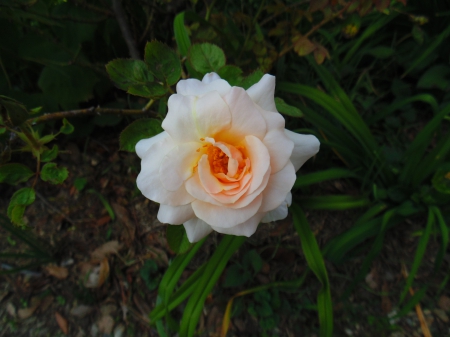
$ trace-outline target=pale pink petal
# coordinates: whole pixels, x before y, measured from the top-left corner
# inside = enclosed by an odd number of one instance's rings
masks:
[[[235,145],[240,141],[244,139],[244,137],[251,134],[260,139],[263,139],[266,133],[267,128],[265,120],[261,112],[261,108],[252,101],[243,88],[236,87],[232,87],[227,94],[223,97],[230,109],[232,117],[231,127],[230,130],[221,132],[217,138],[224,142]]]
[[[165,205],[161,204],[157,216],[158,220],[162,223],[166,223],[174,225],[178,225],[183,223],[195,217],[191,204],[184,205],[180,206],[175,206]]]
[[[249,237],[254,234],[260,222],[264,215],[264,213],[258,213],[243,223],[240,224],[230,228],[214,227],[211,228],[219,233],[239,236],[244,236]]]
[[[254,215],[255,215],[260,207],[262,200],[262,196],[258,195],[250,204],[245,207],[237,209],[226,207],[222,207],[196,200],[192,202],[192,206],[197,217],[203,220],[211,226],[217,227],[228,228],[233,227],[248,220]]]
[[[158,142],[167,137],[170,137],[168,133],[164,131],[153,137],[147,139],[143,139],[138,142],[135,147],[136,152],[138,156],[142,159],[144,155],[147,151],[154,143]]]
[[[243,161],[243,156],[241,152],[235,147],[229,144],[224,143],[220,142],[215,142],[214,146],[218,147],[223,152],[229,157],[228,165],[227,170],[227,176],[230,177],[234,177],[236,174],[238,170],[239,166]]]
[[[270,162],[272,175],[282,169],[290,158],[294,147],[294,143],[291,139],[287,137],[284,131],[284,118],[280,114],[276,113],[270,113],[265,116],[268,125],[274,125],[278,124],[277,128],[274,127],[269,130],[263,140],[264,144],[268,150],[270,157]]]
[[[185,228],[187,234],[188,240],[192,243],[200,241],[203,238],[213,231],[211,227],[205,222],[200,219],[196,218],[192,218],[194,219],[189,220],[184,223],[183,224]]]
[[[289,130],[285,129],[286,134],[294,143],[294,148],[290,159],[294,166],[296,171],[310,158],[318,152],[320,147],[320,143],[317,138],[313,135],[304,135],[293,132]]]
[[[250,135],[245,137],[246,146],[245,146],[250,160],[253,177],[250,188],[248,192],[250,194],[254,192],[261,184],[267,171],[270,169],[270,156],[268,151],[266,147],[261,140],[253,135]]]
[[[216,91],[222,96],[223,96],[229,91],[231,87],[228,82],[222,79],[217,79],[209,83],[205,83],[200,81],[196,79],[188,79],[184,80],[180,80],[177,84],[176,88],[177,94],[185,95],[189,95],[200,96],[204,94],[209,92]]]
[[[191,195],[193,199],[195,199],[220,206],[223,205],[217,201],[213,198],[211,196],[208,192],[206,192],[200,180],[198,172],[197,172],[190,178],[186,181],[184,185],[186,188],[187,192]]]
[[[228,106],[216,90],[204,95],[196,100],[192,114],[193,119],[194,117],[194,123],[197,130],[197,134],[201,137],[212,137],[221,131],[229,129],[231,124],[231,113]]]
[[[220,80],[221,79],[219,75],[216,73],[213,72],[205,74],[202,80],[203,83],[208,84],[216,80]]]
[[[270,176],[269,182],[263,192],[263,201],[259,212],[267,212],[272,210],[278,207],[286,198],[286,196],[291,189],[294,183],[296,178],[295,171],[293,164],[289,161],[284,168],[276,173]]]
[[[187,143],[179,144],[166,154],[163,159],[159,169],[159,175],[163,186],[170,191],[175,191],[179,189],[185,181],[193,175],[194,169],[201,155],[200,153],[196,151],[201,145],[201,143],[191,142]]]
[[[252,176],[248,175],[243,177],[245,178],[240,182],[240,186],[234,190],[224,191],[222,193],[212,194],[211,195],[214,199],[220,203],[225,205],[227,207],[239,208],[245,206],[251,202],[254,198],[247,200],[247,204],[243,205],[240,199],[242,196],[248,192],[250,185],[251,177]]]
[[[291,205],[292,201],[292,196],[291,192],[289,192],[286,197],[284,201],[282,204],[273,210],[266,213],[261,222],[265,223],[272,222],[284,219],[287,217],[288,213],[288,207]]]
[[[186,190],[183,185],[176,191],[169,191],[162,185],[159,173],[160,166],[164,157],[176,144],[170,137],[165,137],[154,143],[145,153],[141,162],[141,170],[137,178],[137,186],[144,196],[151,200],[164,204],[173,205],[177,206],[187,204],[193,201],[194,199]]]
[[[202,185],[207,193],[220,193],[223,189],[223,184],[211,173],[210,166],[208,159],[208,155],[204,154],[198,163],[198,175],[200,179]]]
[[[168,103],[168,112],[165,119],[163,120],[162,125],[163,129],[177,142],[184,142],[199,141],[200,137],[198,134],[193,113],[196,97],[192,96],[186,96],[175,94],[170,96]]]
[[[277,111],[274,100],[275,81],[275,77],[269,74],[265,74],[258,83],[255,84],[248,89],[247,88],[247,92],[251,99],[263,109],[269,111],[273,111],[273,112]]]

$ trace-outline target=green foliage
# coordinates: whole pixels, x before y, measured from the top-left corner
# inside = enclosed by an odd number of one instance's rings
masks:
[[[65,134],[70,134],[74,131],[74,127],[68,122],[68,120],[64,118],[62,127],[61,127],[59,132]]]
[[[149,68],[150,72],[157,78],[165,83],[170,86],[176,83],[179,79],[181,75],[181,64],[179,59],[175,52],[171,50],[168,46],[160,42],[156,41],[152,41],[147,43],[145,47],[145,55],[144,59]]]
[[[17,126],[22,124],[28,117],[28,112],[23,104],[11,98],[4,96],[0,95],[0,113],[3,114],[3,109],[5,110],[6,116],[2,116],[4,121],[9,121],[12,126]]]
[[[226,61],[225,54],[221,48],[215,45],[208,43],[203,43],[201,44],[195,44],[190,47],[188,58],[190,63],[194,69],[203,75],[210,72],[217,72],[225,65]]]
[[[7,183],[12,185],[16,185],[26,181],[35,174],[26,166],[22,164],[16,163],[9,163],[11,164],[0,165],[0,183]]]
[[[134,152],[137,142],[143,139],[150,138],[158,134],[163,131],[161,126],[161,122],[155,119],[140,119],[135,121],[129,125],[124,129],[120,135],[120,149],[125,151]]]
[[[180,52],[181,56],[187,56],[189,48],[190,48],[191,44],[187,31],[185,27],[184,18],[185,14],[186,13],[182,12],[178,14],[177,14],[174,20],[174,33],[179,52]]]
[[[66,180],[68,176],[68,171],[66,167],[58,167],[56,163],[46,163],[42,168],[40,174],[42,180],[48,182],[52,184],[60,184]]]
[[[304,115],[303,114],[299,108],[292,106],[288,104],[282,99],[277,97],[275,100],[276,107],[279,112],[286,115],[294,117],[301,117]]]
[[[142,278],[149,291],[153,291],[157,288],[161,278],[161,276],[158,272],[158,267],[155,261],[153,260],[145,260],[144,264],[140,270],[140,275]]]
[[[35,200],[35,190],[29,187],[25,187],[16,191],[11,198],[10,202],[8,206],[7,213],[8,216],[14,224],[20,226],[24,225],[23,220],[23,215],[25,211],[26,206],[31,205]]]
[[[175,253],[182,254],[186,252],[191,246],[191,245],[187,237],[186,230],[185,232],[184,226],[180,225],[172,226],[174,225],[169,225],[166,230],[167,242],[169,246]]]
[[[51,148],[53,149],[47,149],[43,151],[40,158],[41,162],[49,162],[53,160],[57,157],[59,148],[57,147],[59,146],[55,145]]]
[[[114,83],[117,87],[123,90],[128,90],[130,87],[138,85],[145,85],[154,81],[154,77],[150,72],[146,63],[142,61],[138,60],[126,59],[117,59],[112,61],[111,61],[106,65],[106,69],[110,78]]]

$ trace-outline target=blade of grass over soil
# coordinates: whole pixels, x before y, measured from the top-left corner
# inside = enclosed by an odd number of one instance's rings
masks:
[[[321,251],[318,245],[315,237],[310,228],[305,215],[302,210],[297,204],[293,203],[291,207],[294,226],[300,238],[303,252],[309,267],[314,273],[322,285],[317,297],[317,304],[320,326],[320,337],[331,337],[333,334],[333,309],[332,305],[330,285],[327,272]]]
[[[358,178],[358,175],[349,170],[346,169],[336,168],[326,170],[322,171],[304,175],[298,175],[293,188],[297,188],[307,186],[321,182],[330,180],[346,178]]]
[[[229,260],[234,253],[245,241],[247,237],[225,235],[206,265],[206,267],[203,273],[197,282],[193,293],[187,302],[181,322],[180,329],[180,337],[189,337],[194,336],[196,327],[200,317],[206,298],[213,288]]]
[[[440,233],[441,244],[438,251],[435,261],[434,271],[437,272],[441,266],[443,262],[447,249],[449,241],[449,229],[439,208],[435,206],[430,206],[430,209],[433,211],[437,221]]]
[[[321,196],[305,197],[299,198],[299,201],[303,207],[311,209],[337,210],[343,210],[355,208],[364,207],[370,205],[370,200],[365,197],[359,197],[344,195],[331,195],[327,196]]]

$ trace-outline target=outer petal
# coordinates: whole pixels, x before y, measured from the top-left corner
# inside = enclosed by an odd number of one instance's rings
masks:
[[[145,153],[141,162],[141,171],[138,176],[136,182],[138,187],[144,196],[151,200],[164,204],[177,206],[187,204],[193,201],[194,199],[186,190],[183,184],[177,191],[169,191],[162,186],[159,174],[159,170],[162,160],[167,153],[176,145],[170,137],[165,137],[153,144]]]
[[[158,142],[167,137],[169,137],[169,134],[164,131],[153,137],[147,139],[143,139],[138,142],[135,147],[136,152],[138,156],[142,159],[147,150],[155,143]]]
[[[262,196],[258,195],[250,204],[242,208],[236,209],[218,206],[196,200],[192,202],[192,206],[197,217],[203,220],[211,226],[225,228],[233,227],[246,221],[256,214],[262,202]]]
[[[207,235],[212,232],[212,228],[205,222],[200,219],[196,218],[192,218],[194,219],[189,220],[184,223],[183,224],[186,230],[187,235],[188,239],[191,243],[196,242],[200,240]]]
[[[266,213],[261,222],[266,223],[281,220],[287,217],[288,213],[288,207],[291,205],[292,201],[292,194],[289,192],[286,197],[285,201],[279,206],[275,209]]]
[[[216,91],[222,96],[226,94],[230,89],[231,87],[228,82],[222,79],[217,79],[208,83],[202,82],[196,79],[187,79],[185,80],[180,80],[177,84],[176,88],[177,94],[185,95],[191,95],[200,96],[204,94],[212,91]]]
[[[161,204],[157,216],[158,220],[162,223],[166,223],[176,225],[181,224],[195,217],[194,211],[193,210],[191,204],[184,205],[180,206],[173,206],[165,205]]]
[[[243,223],[236,226],[230,228],[212,227],[214,230],[220,233],[240,236],[244,236],[249,237],[254,234],[260,222],[264,215],[264,213],[258,213]]]
[[[192,176],[194,167],[197,163],[201,153],[195,151],[201,146],[201,143],[193,142],[186,143],[177,145],[166,154],[163,159],[159,169],[159,175],[162,184],[168,191],[175,191],[179,189],[185,181]]]
[[[279,206],[285,199],[287,194],[291,189],[294,183],[296,178],[295,171],[293,164],[289,161],[283,169],[276,173],[271,176],[267,185],[263,192],[263,201],[259,212],[265,212],[273,210]]]
[[[265,74],[258,83],[255,84],[248,89],[247,90],[248,95],[252,98],[253,101],[263,109],[269,111],[273,111],[273,112],[277,111],[275,104],[274,98],[275,82],[275,77],[269,74]]]
[[[317,138],[313,135],[304,135],[295,133],[289,130],[285,129],[286,134],[294,143],[294,148],[291,157],[291,161],[294,165],[296,171],[310,158],[318,152],[320,148],[320,143]]]
[[[216,80],[220,80],[221,79],[219,75],[217,73],[211,72],[212,73],[205,74],[202,80],[202,82],[208,84]]]
[[[231,124],[231,113],[228,106],[216,90],[205,94],[196,101],[192,115],[197,130],[197,134],[201,137],[211,137],[223,130],[229,129]]]
[[[177,142],[185,142],[198,141],[200,137],[197,132],[195,122],[192,111],[193,111],[196,98],[193,96],[186,96],[175,94],[176,95],[171,95],[168,101],[168,112],[165,119],[163,120],[162,125],[163,129]]]
[[[263,139],[266,133],[267,129],[266,123],[259,106],[254,103],[243,88],[236,87],[232,87],[223,98],[228,105],[230,109],[232,117],[231,127],[229,131],[222,132],[217,138],[224,142],[234,145],[248,135],[253,135],[261,139]]]
[[[272,173],[276,173],[282,169],[286,164],[289,160],[292,154],[294,147],[293,141],[288,138],[282,130],[274,129],[269,131],[263,141],[270,155],[270,164],[272,169]]]

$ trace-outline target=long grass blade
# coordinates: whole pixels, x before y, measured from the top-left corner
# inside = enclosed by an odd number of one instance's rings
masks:
[[[330,180],[348,178],[360,178],[355,173],[347,169],[337,168],[330,169],[305,175],[298,175],[293,187],[294,188],[304,187],[321,182]]]
[[[180,12],[182,13],[177,14],[174,20],[174,33],[179,52],[180,52],[181,56],[187,56],[188,51],[191,45],[191,42],[185,27],[184,22],[184,18],[185,12]]]
[[[298,199],[299,203],[304,207],[309,209],[332,210],[343,210],[364,207],[370,205],[371,201],[365,197],[357,197],[345,195],[330,195],[328,196],[322,196],[302,197]]]
[[[431,206],[430,209],[433,211],[437,221],[440,232],[441,244],[438,251],[435,261],[434,271],[437,272],[441,266],[445,256],[449,242],[449,229],[439,208],[435,206]]]
[[[189,337],[194,336],[195,330],[201,314],[206,298],[222,273],[228,261],[234,253],[245,241],[247,237],[233,236],[225,235],[221,242],[207,264],[202,276],[200,278],[197,283],[194,291],[187,303],[180,326],[180,337]]]
[[[435,220],[435,215],[431,207],[428,212],[428,217],[426,226],[424,231],[419,241],[419,242],[414,259],[413,264],[411,268],[403,290],[400,297],[400,302],[402,302],[407,294],[409,289],[412,285],[414,279],[417,273],[425,253]]]
[[[317,297],[317,304],[320,326],[320,337],[331,337],[333,333],[333,312],[330,285],[328,275],[322,255],[314,235],[311,230],[305,215],[300,207],[294,203],[291,207],[294,226],[300,238],[304,255],[309,267],[314,273],[322,285]]]

